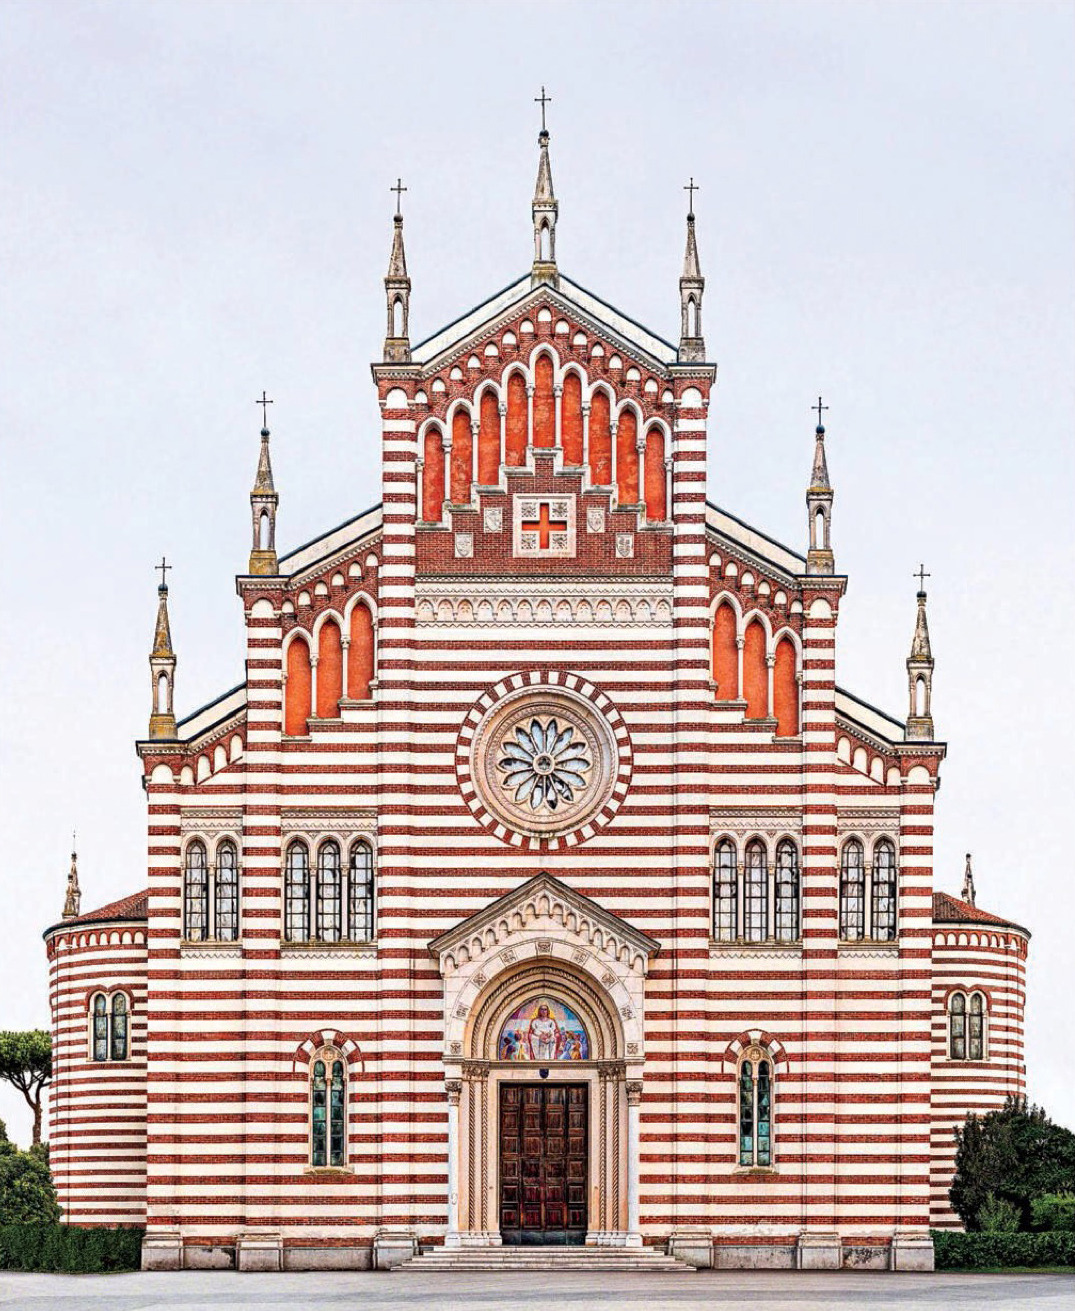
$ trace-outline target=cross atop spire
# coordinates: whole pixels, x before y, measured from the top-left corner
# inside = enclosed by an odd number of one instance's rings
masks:
[[[546,120],[546,105],[552,101],[552,98],[547,96],[543,84],[541,90],[541,95],[534,98],[535,103],[541,104],[541,131],[543,134],[547,133]]]
[[[822,413],[831,407],[823,404],[821,395],[820,394],[816,405],[810,408],[816,409],[818,413],[817,427],[820,432],[824,430]]]
[[[159,565],[154,566],[155,571],[159,570],[161,574],[161,582],[159,586],[161,590],[167,591],[166,576],[166,571],[171,571],[174,567],[166,563],[166,557],[162,555],[162,559]]]
[[[258,399],[255,403],[261,406],[263,410],[263,430],[267,428],[267,406],[275,402],[267,397],[267,393],[264,388],[262,398]]]
[[[693,217],[693,195],[695,191],[700,189],[699,185],[694,183],[692,175],[689,182],[683,189],[688,191],[689,195],[688,213],[688,217]]]
[[[919,569],[915,572],[914,576],[918,578],[919,582],[919,593],[924,595],[925,589],[925,579],[931,577],[930,573],[924,570],[924,565],[920,564]]]

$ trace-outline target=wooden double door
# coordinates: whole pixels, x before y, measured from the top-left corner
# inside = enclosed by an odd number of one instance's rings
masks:
[[[500,1167],[500,1231],[504,1244],[566,1245],[584,1243],[587,1226],[588,1157],[588,1085],[580,1084],[511,1082],[500,1085],[499,1127]]]

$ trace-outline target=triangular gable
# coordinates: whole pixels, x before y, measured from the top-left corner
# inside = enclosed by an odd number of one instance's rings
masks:
[[[425,368],[434,367],[464,353],[506,323],[516,318],[532,304],[548,303],[574,318],[586,329],[656,370],[663,370],[677,361],[677,348],[561,274],[558,288],[545,282],[534,286],[528,273],[411,349],[412,364]]]
[[[430,942],[429,951],[441,962],[441,970],[458,968],[461,963],[494,947],[505,939],[540,921],[555,921],[574,936],[618,959],[626,949],[632,959],[640,958],[643,965],[660,950],[660,943],[585,895],[574,890],[548,873],[542,872],[439,935]]]

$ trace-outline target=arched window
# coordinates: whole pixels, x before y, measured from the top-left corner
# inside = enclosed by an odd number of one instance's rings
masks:
[[[270,549],[271,539],[270,528],[271,522],[270,517],[267,511],[263,511],[259,516],[258,525],[258,550],[266,551]]]
[[[747,719],[763,719],[769,716],[769,675],[766,654],[767,636],[763,626],[759,621],[749,622],[745,630],[743,654],[743,687],[742,694],[747,703],[745,714]]]
[[[346,1074],[342,1055],[335,1048],[327,1048],[318,1053],[311,1070],[310,1131],[311,1139],[310,1160],[314,1167],[341,1167],[345,1165],[346,1142]]]
[[[773,1076],[771,1059],[764,1049],[756,1046],[747,1049],[741,1060],[739,1068],[739,1163],[741,1167],[756,1168],[769,1168],[772,1164],[772,1094]]]
[[[609,395],[602,387],[592,393],[589,423],[589,459],[591,484],[598,486],[609,486],[611,482],[612,457],[611,416]]]
[[[183,936],[188,942],[203,941],[209,936],[209,879],[206,849],[202,842],[195,840],[188,845],[185,860]]]
[[[896,936],[896,872],[895,849],[891,842],[885,839],[878,842],[874,850],[871,896],[871,937],[880,941],[893,941]]]
[[[778,941],[791,942],[799,938],[800,904],[798,854],[794,843],[786,839],[777,846],[775,880],[775,936]]]
[[[533,422],[533,433],[532,442],[535,447],[547,448],[555,445],[556,428],[555,419],[554,368],[553,361],[547,353],[541,353],[534,362],[534,386],[532,400]]]
[[[396,297],[392,303],[392,327],[391,336],[398,339],[404,335],[403,328],[403,303],[402,298]]]
[[[350,643],[347,656],[348,664],[348,695],[349,699],[368,700],[371,696],[370,684],[375,674],[375,642],[372,612],[367,605],[360,601],[352,609],[350,620]]]
[[[228,840],[220,843],[217,849],[213,903],[214,923],[212,936],[222,941],[233,942],[238,940],[238,859],[235,844]]]
[[[318,718],[330,719],[339,718],[339,702],[342,695],[343,681],[343,659],[342,636],[338,622],[329,618],[321,626],[318,641],[318,651],[316,713]]]
[[[479,409],[478,466],[478,482],[483,485],[495,485],[499,482],[501,458],[501,442],[499,406],[496,393],[491,390],[487,390],[482,394]]]
[[[862,940],[865,932],[865,873],[862,844],[856,839],[850,839],[844,845],[841,860],[840,897],[840,938],[850,941]]]
[[[422,482],[422,518],[425,523],[441,523],[446,489],[445,462],[442,430],[434,423],[428,427],[424,436]]]
[[[686,310],[686,337],[695,339],[698,335],[698,321],[697,304],[693,297],[689,297],[687,301]]]
[[[127,998],[123,992],[117,992],[112,996],[111,1017],[110,1058],[114,1061],[123,1061],[127,1059],[129,1043]]]
[[[760,841],[754,840],[748,845],[745,855],[744,882],[744,935],[747,941],[764,941],[768,936],[768,867],[765,847]]]
[[[295,841],[290,844],[286,853],[285,924],[285,939],[291,942],[308,941],[310,936],[309,891],[309,862],[307,848],[302,842]]]
[[[470,504],[472,484],[474,480],[473,457],[473,437],[470,411],[461,407],[455,410],[452,423],[452,445],[450,454],[448,495],[451,502],[457,505]]]
[[[797,675],[797,651],[790,638],[784,636],[776,645],[774,664],[772,716],[777,720],[776,737],[793,737],[799,735],[799,691]]]
[[[582,385],[579,375],[573,371],[567,373],[564,377],[561,401],[561,439],[565,464],[574,467],[581,466],[583,462],[583,430],[584,424],[582,404]]]
[[[309,646],[304,638],[298,637],[291,642],[287,649],[284,733],[291,736],[301,736],[307,734],[307,721],[311,714],[312,672]]]
[[[619,505],[634,505],[639,503],[640,497],[639,481],[638,420],[634,409],[626,408],[620,412],[616,435],[616,467],[617,497]]]
[[[985,1044],[984,1021],[985,1015],[984,1000],[981,993],[976,992],[971,995],[969,1003],[967,1055],[969,1059],[980,1061],[985,1058]]]
[[[914,713],[916,717],[923,717],[926,713],[926,683],[924,678],[919,677],[915,680],[914,689],[915,694],[914,703]]]
[[[714,864],[714,892],[713,896],[714,916],[713,930],[714,938],[719,941],[734,941],[738,935],[738,922],[737,905],[738,901],[736,848],[729,839],[724,839],[717,845]]]
[[[342,936],[342,888],[340,850],[336,841],[326,841],[319,847],[317,870],[317,919],[315,936],[318,940],[328,942],[339,942]]]
[[[162,672],[158,675],[157,684],[157,711],[161,714],[166,714],[170,712],[169,699],[169,682],[167,673]]]
[[[551,258],[551,253],[550,230],[547,223],[543,223],[540,228],[539,241],[539,257],[541,261],[548,262]]]
[[[735,611],[729,603],[723,602],[717,607],[713,621],[712,644],[712,677],[716,685],[716,696],[718,700],[735,700],[739,694],[737,631],[737,619]]]
[[[110,995],[103,993],[94,994],[91,1001],[91,1059],[96,1062],[113,1061],[126,1061],[130,1053],[129,1030],[129,1009],[127,995],[120,990]]]
[[[644,497],[647,521],[652,522],[662,522],[667,518],[666,491],[665,448],[664,432],[655,423],[647,429],[644,459]]]
[[[966,1027],[966,996],[962,993],[956,992],[951,995],[949,1003],[949,1057],[953,1060],[965,1060],[967,1056]]]
[[[92,1060],[97,1061],[106,1061],[109,1056],[108,1032],[109,1028],[108,1001],[105,994],[98,994],[93,997],[92,1012]]]
[[[509,377],[507,387],[505,430],[505,464],[511,466],[519,466],[525,463],[527,445],[529,440],[529,409],[525,377],[516,369]]]
[[[373,939],[374,888],[373,875],[373,855],[371,846],[366,841],[357,841],[351,848],[349,866],[349,936],[353,941],[367,942]]]

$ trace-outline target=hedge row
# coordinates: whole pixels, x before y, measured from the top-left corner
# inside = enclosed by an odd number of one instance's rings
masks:
[[[141,1248],[144,1229],[132,1227],[106,1228],[102,1227],[88,1228],[39,1222],[2,1225],[0,1229],[0,1269],[73,1273],[94,1273],[136,1270],[140,1268]]]
[[[1075,1266],[1075,1232],[1026,1232],[994,1233],[933,1230],[936,1269],[989,1269],[1018,1267]]]

